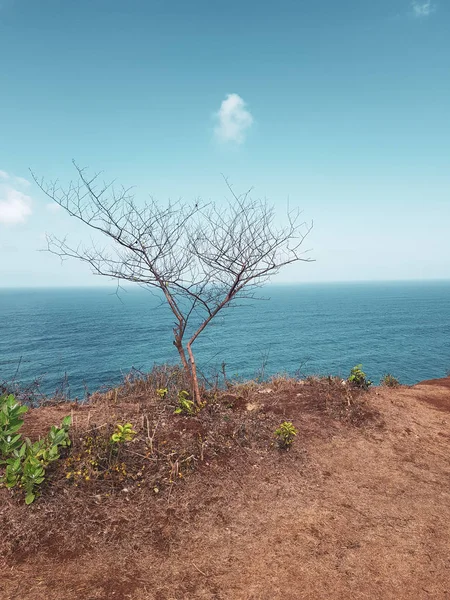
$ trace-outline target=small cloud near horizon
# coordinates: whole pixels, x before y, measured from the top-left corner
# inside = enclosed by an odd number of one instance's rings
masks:
[[[0,224],[12,225],[24,222],[32,213],[32,198],[15,187],[24,187],[31,184],[25,179],[11,175],[5,171],[0,170]]]
[[[215,115],[218,122],[215,128],[215,134],[217,139],[222,142],[233,142],[241,145],[245,140],[247,131],[253,123],[253,117],[246,107],[246,103],[236,92],[228,95],[222,102],[219,110]]]
[[[418,0],[413,0],[412,5],[413,15],[418,18],[430,16],[436,10],[436,6],[429,0],[422,2]]]

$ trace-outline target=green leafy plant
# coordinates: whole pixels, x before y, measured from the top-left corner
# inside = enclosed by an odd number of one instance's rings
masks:
[[[37,487],[45,481],[45,469],[52,460],[56,460],[59,456],[58,452],[52,449],[51,456],[47,456],[45,461],[43,456],[44,448],[44,440],[32,443],[27,439],[22,445],[16,456],[7,459],[7,465],[5,470],[4,479],[5,486],[8,488],[18,487],[23,489],[25,493],[25,503],[30,504],[35,500]]]
[[[398,387],[400,384],[399,380],[389,373],[387,373],[382,377],[381,382],[380,380],[381,385],[388,387]]]
[[[125,423],[124,425],[118,424],[116,426],[114,432],[111,437],[111,442],[117,444],[121,444],[132,441],[137,433],[133,428],[133,425],[130,423]]]
[[[71,424],[71,416],[67,415],[62,421],[60,428],[52,426],[47,436],[48,443],[53,447],[54,446],[66,447],[70,446],[70,440],[68,434],[69,429]]]
[[[356,387],[367,390],[373,382],[366,378],[368,377],[362,370],[362,363],[353,367],[347,380]]]
[[[60,457],[59,448],[70,446],[70,439],[68,433],[71,421],[70,415],[64,418],[60,428],[52,426],[46,437],[33,443],[26,437],[24,442],[19,431],[23,423],[21,417],[28,409],[18,403],[13,395],[0,397],[0,464],[5,465],[4,473],[0,476],[0,481],[8,488],[16,487],[25,491],[25,504],[30,504],[35,500],[38,488],[44,481],[48,465]]]
[[[280,448],[286,449],[290,448],[297,434],[297,430],[294,426],[292,422],[284,421],[275,431],[274,433],[277,438],[278,444]]]
[[[160,388],[155,390],[158,396],[162,399],[164,399],[166,396],[168,392],[168,389],[166,388]]]
[[[13,394],[0,396],[0,461],[5,459],[21,446],[22,442],[20,433],[17,433],[23,424],[23,420],[20,416],[28,411],[28,407],[20,405],[15,398]]]
[[[195,414],[196,410],[195,409],[195,402],[189,399],[189,393],[185,390],[181,390],[178,394],[178,403],[176,408],[173,414],[182,414],[191,416]]]

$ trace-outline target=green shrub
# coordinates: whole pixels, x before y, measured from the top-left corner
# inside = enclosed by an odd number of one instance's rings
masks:
[[[292,422],[285,421],[276,429],[274,433],[277,438],[279,447],[284,449],[288,449],[292,444],[296,435],[297,435],[297,430],[294,426]]]
[[[380,380],[381,385],[388,387],[398,387],[400,384],[399,380],[389,373],[387,373],[382,377],[381,382]]]
[[[21,434],[17,433],[23,424],[21,416],[28,411],[28,408],[19,404],[16,400],[13,394],[0,396],[0,461],[7,457],[20,447],[22,443],[21,438]]]
[[[36,496],[38,486],[44,482],[47,466],[59,458],[59,448],[70,446],[68,431],[71,420],[70,415],[64,418],[60,428],[52,426],[46,437],[33,443],[26,437],[24,442],[19,432],[23,422],[20,416],[29,410],[18,403],[13,395],[5,395],[0,397],[0,464],[4,466],[4,472],[0,477],[0,482],[8,488],[16,487],[24,491],[26,504],[32,503]]]
[[[178,394],[178,402],[177,406],[174,411],[174,414],[182,414],[190,416],[194,415],[196,411],[195,408],[195,402],[189,399],[189,393],[185,390],[181,390]]]
[[[362,363],[352,368],[349,376],[347,380],[356,387],[367,390],[373,382],[369,380],[366,375],[362,370]]]

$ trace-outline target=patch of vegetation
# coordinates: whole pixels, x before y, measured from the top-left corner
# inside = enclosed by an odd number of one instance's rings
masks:
[[[23,439],[19,431],[23,424],[22,415],[27,412],[28,408],[20,404],[13,394],[0,396],[0,465],[4,465],[4,471],[0,478],[0,482],[9,489],[17,488],[25,493],[25,503],[30,504],[34,501],[38,492],[38,488],[45,480],[47,467],[53,462],[60,458],[59,450],[70,445],[68,432],[71,421],[70,415],[64,418],[60,428],[52,426],[46,437],[33,443],[27,438]]]
[[[380,382],[381,385],[392,388],[394,387],[398,387],[400,384],[399,380],[389,373],[386,373],[382,378]]]
[[[289,449],[292,445],[297,434],[298,433],[292,422],[284,421],[275,431],[274,433],[277,438],[278,444],[280,448],[285,449]]]
[[[174,411],[174,414],[181,414],[185,415],[190,416],[194,415],[196,413],[196,409],[195,404],[193,400],[189,399],[189,393],[185,390],[181,390],[178,394],[178,402],[177,406]]]
[[[95,427],[90,431],[85,433],[78,441],[71,454],[65,460],[65,477],[77,487],[82,483],[107,481],[113,489],[116,484],[123,484],[126,480],[137,481],[141,479],[145,466],[142,459],[148,456],[142,456],[139,461],[129,461],[126,451],[126,446],[138,436],[131,423],[112,425],[105,430]]]
[[[353,367],[347,380],[350,383],[354,386],[358,388],[366,390],[372,385],[372,381],[368,379],[365,373],[362,369],[362,363]]]
[[[118,423],[115,428],[115,430],[111,437],[111,442],[114,444],[122,444],[133,440],[137,432],[133,430],[133,425],[130,423],[126,423],[122,425]]]

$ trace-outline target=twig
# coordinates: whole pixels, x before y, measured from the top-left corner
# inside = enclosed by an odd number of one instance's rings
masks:
[[[152,435],[150,435],[149,421],[148,416],[146,416],[147,424],[147,437],[149,441],[150,449],[151,454],[153,454],[153,443],[154,437],[160,421],[160,419],[159,418],[153,430]]]
[[[208,575],[201,570],[193,561],[192,564],[196,570],[204,576],[207,577],[209,577],[209,575]]]

